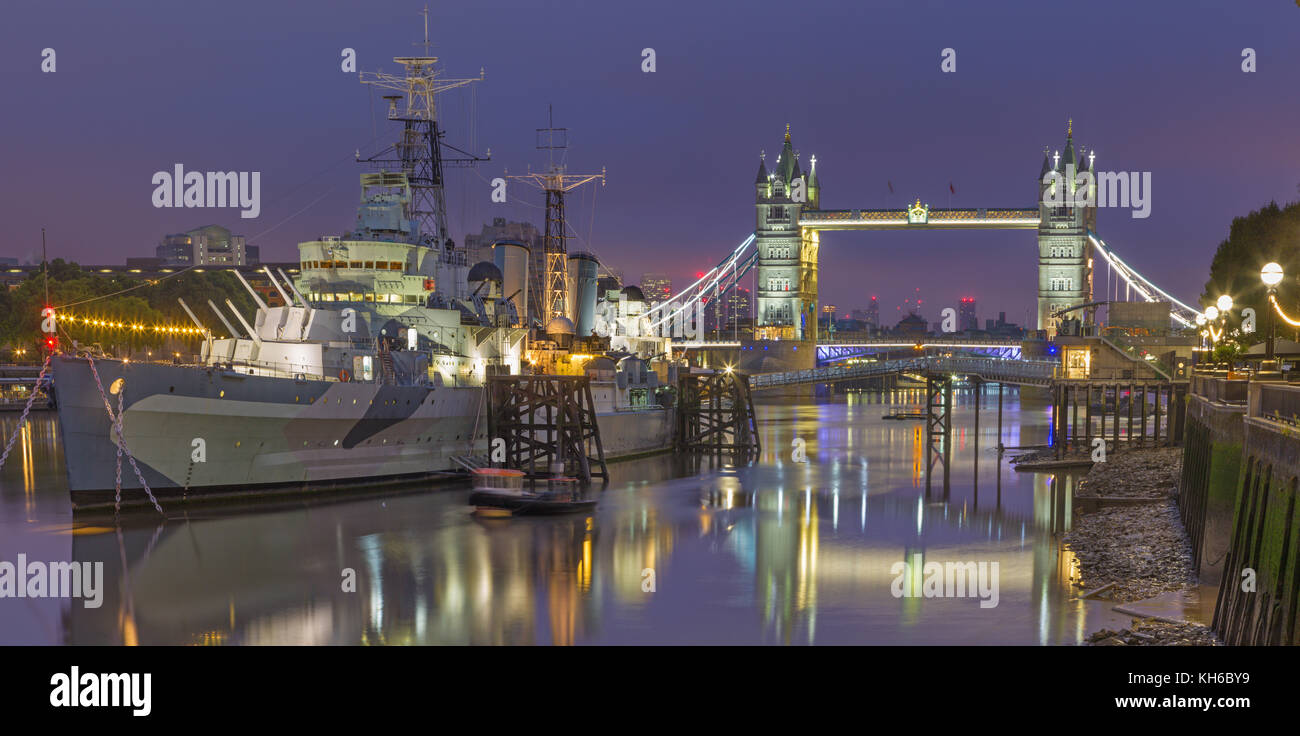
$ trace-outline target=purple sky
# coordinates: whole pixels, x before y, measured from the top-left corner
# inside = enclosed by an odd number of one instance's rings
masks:
[[[1140,220],[1119,209],[1099,213],[1099,233],[1130,263],[1186,302],[1199,296],[1214,249],[1235,217],[1270,201],[1294,201],[1300,180],[1299,9],[1293,3],[1073,3],[865,2],[501,2],[431,3],[431,37],[452,76],[488,72],[475,97],[457,90],[440,99],[451,144],[492,150],[493,160],[474,172],[453,172],[446,197],[456,239],[494,216],[540,221],[540,194],[515,187],[509,204],[492,204],[487,179],[546,163],[533,138],[553,102],[557,125],[570,127],[570,171],[609,171],[609,185],[572,195],[569,220],[600,258],[635,282],[644,270],[669,270],[678,280],[712,265],[753,229],[752,186],[760,148],[774,160],[787,121],[804,161],[817,154],[825,207],[900,207],[918,197],[936,207],[1031,206],[1043,147],[1063,147],[1066,118],[1073,117],[1076,144],[1097,148],[1100,169],[1153,172],[1152,216]],[[162,235],[216,222],[247,236],[267,260],[296,260],[296,242],[350,229],[358,192],[353,150],[374,151],[372,117],[385,141],[391,132],[369,90],[339,68],[341,48],[356,48],[361,70],[397,71],[392,56],[413,54],[422,32],[416,1],[318,2],[22,2],[7,3],[0,24],[0,255],[39,259],[40,227],[48,228],[51,257],[120,264],[129,255],[150,255]],[[1034,236],[1028,232],[900,232],[826,234],[821,251],[821,300],[847,310],[878,294],[887,313],[920,286],[929,318],[967,294],[978,298],[981,319],[1002,310],[1022,322],[1034,298]],[[154,209],[150,176],[180,161],[190,170],[261,170],[262,216],[241,221],[236,210]],[[957,50],[957,73],[940,73],[941,49]],[[40,72],[42,48],[57,50],[57,73]],[[641,49],[657,50],[657,72],[641,73]],[[1241,72],[1242,48],[1257,50],[1258,72]]]

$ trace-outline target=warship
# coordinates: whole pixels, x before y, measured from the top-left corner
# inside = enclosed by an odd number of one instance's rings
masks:
[[[530,309],[527,245],[495,243],[492,260],[473,264],[447,233],[442,183],[447,159],[433,103],[434,93],[471,80],[444,80],[431,57],[401,57],[406,76],[375,75],[370,81],[404,91],[406,111],[398,110],[399,96],[389,96],[389,119],[402,127],[398,142],[365,162],[356,224],[350,233],[299,243],[299,277],[262,270],[285,303],[269,306],[238,271],[233,271],[252,297],[257,311],[248,319],[230,302],[209,305],[230,334],[217,338],[182,299],[181,305],[204,336],[199,355],[186,362],[135,361],[79,350],[53,356],[51,368],[73,509],[146,501],[147,489],[161,501],[351,488],[370,489],[425,479],[461,469],[468,459],[489,457],[485,386],[489,375],[554,372],[588,375],[605,454],[610,459],[668,449],[672,436],[672,409],[658,401],[668,369],[649,362],[672,351],[646,330],[643,299],[636,287],[613,289],[595,303],[594,273],[585,254],[568,255],[569,314]],[[133,467],[122,464],[122,446]]]

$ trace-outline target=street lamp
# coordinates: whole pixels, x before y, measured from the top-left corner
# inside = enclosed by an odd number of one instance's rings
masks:
[[[1227,309],[1231,309],[1231,298],[1224,294],[1216,301],[1216,305],[1211,305],[1206,308],[1204,313],[1207,320],[1207,328],[1211,342],[1212,352],[1216,345],[1218,340],[1223,334],[1224,329],[1221,320],[1226,320],[1228,310],[1220,308],[1226,305]],[[1215,361],[1215,373],[1226,373],[1227,368]],[[1215,322],[1220,322],[1219,328],[1216,333]],[[1213,351],[1210,357],[1213,361]]]
[[[1277,285],[1284,279],[1284,273],[1282,267],[1277,262],[1269,262],[1263,266],[1260,273],[1261,279],[1267,288],[1269,303],[1266,308],[1268,313],[1269,322],[1266,340],[1266,354],[1265,359],[1261,364],[1256,377],[1262,380],[1280,380],[1281,376],[1278,364],[1275,358],[1275,320],[1273,313]]]

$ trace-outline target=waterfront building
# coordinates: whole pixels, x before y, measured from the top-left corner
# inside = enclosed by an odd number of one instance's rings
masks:
[[[185,233],[165,235],[155,252],[166,266],[235,266],[256,265],[261,260],[256,246],[248,246],[244,236],[232,234],[230,230],[218,225],[208,225]]]

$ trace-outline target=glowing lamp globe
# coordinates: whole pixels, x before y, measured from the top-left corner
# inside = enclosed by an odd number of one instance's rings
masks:
[[[1223,295],[1218,298],[1216,303],[1220,312],[1227,313],[1232,309],[1233,301],[1229,295]]]
[[[1195,318],[1195,322],[1198,326],[1202,326],[1206,324],[1207,319],[1206,314],[1198,313]]]
[[[1261,270],[1261,280],[1268,286],[1273,287],[1280,283],[1283,279],[1284,274],[1282,267],[1277,262],[1271,262],[1264,265]]]
[[[1216,306],[1210,305],[1212,306],[1207,307],[1204,314],[1207,320],[1211,321],[1216,320],[1219,316],[1219,311]]]

